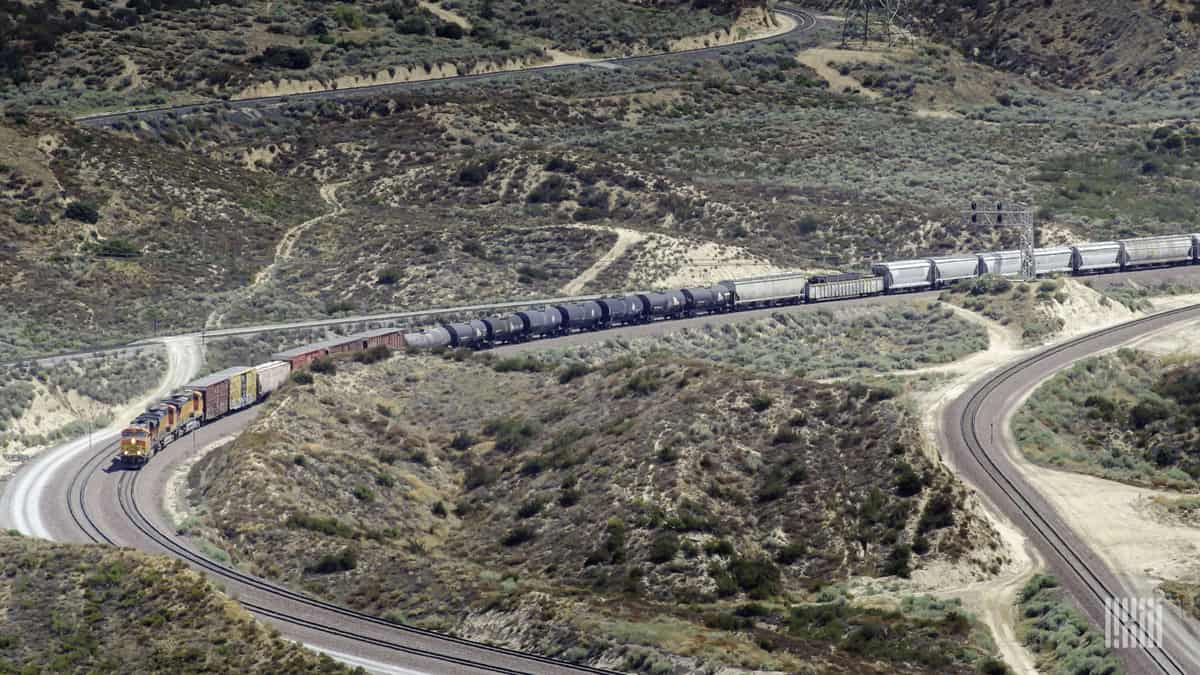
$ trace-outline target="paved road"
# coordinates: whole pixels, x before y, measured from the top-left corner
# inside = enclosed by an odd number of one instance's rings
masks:
[[[797,37],[817,25],[818,20],[806,12],[782,7],[775,7],[777,13],[786,15],[796,22],[791,31],[718,47],[693,49],[630,57],[600,59],[578,63],[537,66],[513,70],[398,83],[372,85],[279,96],[269,96],[230,100],[216,100],[204,103],[175,105],[81,116],[75,121],[92,126],[109,126],[116,122],[132,122],[156,118],[169,113],[182,115],[208,109],[241,110],[269,107],[296,101],[344,99],[421,88],[442,84],[494,80],[528,76],[593,67],[613,69],[644,63],[671,59],[687,61],[710,59],[734,49],[744,49],[756,44],[773,42]]]
[[[1096,627],[1105,627],[1104,602],[1105,597],[1128,598],[1138,597],[1131,583],[1108,567],[1079,534],[1072,530],[1054,508],[1026,481],[1009,456],[1017,451],[1007,430],[1011,415],[1026,395],[1052,375],[1080,359],[1106,351],[1179,322],[1200,318],[1200,304],[1173,312],[1167,312],[1106,329],[1048,348],[1013,365],[1002,367],[977,382],[947,408],[942,421],[940,445],[960,475],[981,490],[987,498],[1024,531]],[[1188,620],[1176,611],[1168,611],[1162,650],[1118,650],[1130,673],[1200,673],[1200,634],[1194,621]]]

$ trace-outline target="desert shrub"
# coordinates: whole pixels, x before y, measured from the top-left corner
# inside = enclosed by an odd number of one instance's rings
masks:
[[[510,357],[501,359],[493,365],[493,369],[497,372],[540,372],[548,368],[550,365],[535,357],[526,355]]]
[[[763,599],[773,596],[778,592],[781,575],[779,569],[770,561],[765,559],[735,558],[730,562],[729,572],[740,589],[752,598]]]
[[[429,21],[420,16],[413,15],[405,18],[395,24],[395,28],[400,34],[415,35],[427,35],[431,33],[431,27]]]
[[[506,452],[510,452],[523,449],[529,441],[539,433],[540,429],[536,423],[521,417],[513,417],[492,420],[485,426],[484,433],[494,437],[496,449]]]
[[[750,408],[756,412],[762,412],[770,408],[773,403],[773,399],[768,395],[764,393],[757,394],[750,400]]]
[[[527,197],[527,201],[532,204],[545,203],[557,203],[563,201],[568,198],[568,185],[565,179],[559,175],[553,175],[546,178],[533,189]]]
[[[479,487],[489,485],[495,482],[499,476],[498,470],[493,467],[473,464],[468,467],[464,475],[464,489],[469,491]]]
[[[274,67],[298,70],[308,69],[312,64],[312,56],[310,52],[301,48],[275,45],[267,47],[262,54],[254,58],[254,62]]]
[[[731,556],[735,552],[732,543],[725,539],[714,539],[705,544],[704,549],[708,555],[719,556]]]
[[[377,345],[355,354],[354,360],[360,363],[371,364],[389,359],[392,355],[391,349],[386,345]]]
[[[99,218],[99,213],[96,207],[89,203],[76,201],[69,204],[64,211],[64,216],[70,219],[89,224],[94,224],[98,222]]]
[[[462,451],[467,449],[474,445],[476,441],[473,436],[466,432],[460,431],[455,436],[450,443],[450,447],[455,450]]]
[[[335,362],[330,356],[325,356],[312,361],[309,366],[310,370],[315,373],[329,375],[334,375],[337,371],[337,367]]]
[[[918,532],[923,533],[938,529],[949,527],[954,524],[954,503],[951,495],[945,492],[939,492],[931,497],[925,505],[918,523]]]
[[[797,542],[792,542],[785,546],[776,553],[776,561],[782,565],[790,565],[798,561],[802,560],[807,553],[807,548],[803,543]]]
[[[303,370],[297,370],[292,372],[291,376],[291,380],[298,385],[305,385],[312,384],[314,381],[313,375],[307,371]]]
[[[394,285],[400,279],[400,271],[395,268],[387,268],[379,273],[376,283],[380,285]]]
[[[108,257],[136,257],[141,255],[141,250],[135,245],[127,240],[118,238],[114,238],[105,240],[97,245],[96,250],[97,255]]]
[[[357,485],[352,491],[353,496],[358,500],[362,502],[372,502],[375,498],[375,494],[371,489],[364,485]]]
[[[435,30],[435,36],[448,39],[459,40],[464,36],[464,32],[461,26],[456,23],[440,23]]]
[[[881,569],[882,576],[896,576],[904,578],[910,577],[911,569],[911,548],[905,544],[899,544],[894,547],[885,561]]]
[[[286,523],[288,527],[307,530],[331,536],[350,538],[354,536],[354,529],[334,518],[324,518],[301,513],[293,513]]]
[[[516,514],[519,519],[526,519],[534,516],[541,512],[545,504],[544,501],[535,498],[527,501],[520,506]]]
[[[923,488],[923,481],[908,462],[900,462],[897,467],[896,490],[897,495],[905,498],[914,496],[920,493]]]
[[[348,547],[336,554],[328,554],[324,556],[314,565],[308,568],[309,572],[317,574],[328,574],[352,570],[357,566],[357,554],[352,548]]]
[[[675,556],[679,549],[679,539],[677,534],[668,531],[659,533],[652,542],[648,557],[649,561],[656,564],[661,564],[671,561]]]
[[[560,384],[566,384],[580,377],[586,376],[592,371],[585,363],[577,361],[572,361],[561,372],[558,380]]]
[[[443,502],[439,501],[434,504],[431,508],[431,513],[437,517],[441,518],[445,518],[447,515],[447,510]]]
[[[501,544],[506,547],[514,547],[527,542],[535,538],[536,534],[532,528],[525,526],[518,526],[508,531],[501,540]]]
[[[457,173],[455,179],[458,184],[464,186],[475,186],[482,185],[493,170],[494,171],[498,166],[498,161],[494,158],[490,158],[483,161],[471,164],[464,167]]]

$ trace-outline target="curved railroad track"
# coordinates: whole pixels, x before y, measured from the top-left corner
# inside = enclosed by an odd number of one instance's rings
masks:
[[[674,58],[706,58],[726,50],[783,40],[811,30],[818,22],[811,13],[792,8],[776,7],[774,13],[785,15],[795,21],[795,26],[788,31],[715,47],[705,47],[635,56],[600,59],[577,63],[553,64],[486,73],[469,74],[415,81],[377,84],[337,89],[328,89],[297,94],[254,97],[227,100],[221,99],[198,103],[161,106],[86,115],[75,118],[77,122],[93,126],[103,126],[122,121],[156,117],[168,113],[187,114],[210,109],[240,110],[272,106],[287,102],[346,98],[444,84],[516,77],[593,67],[619,67]]]
[[[285,624],[304,634],[317,634],[358,655],[365,647],[396,658],[373,658],[382,665],[396,663],[401,672],[522,673],[606,673],[614,672],[446,635],[385,620],[303,594],[246,573],[203,554],[179,542],[143,506],[138,497],[139,471],[111,470],[96,484],[91,478],[102,474],[102,465],[113,456],[115,444],[106,444],[74,471],[69,488],[68,503],[73,521],[87,541],[111,545],[134,545],[141,550],[172,555],[220,582],[253,614],[278,625]],[[131,528],[122,534],[105,530],[102,515],[89,512],[88,503],[115,503]]]
[[[1103,329],[1057,344],[995,371],[971,387],[947,408],[942,427],[942,446],[950,452],[955,464],[1015,523],[1021,527],[1078,602],[1094,625],[1105,626],[1105,603],[1106,599],[1135,597],[1135,593],[1061,518],[1058,513],[1025,479],[1012,463],[1004,445],[1006,424],[1011,411],[1031,391],[1047,378],[1078,360],[1115,347],[1179,321],[1200,318],[1200,304],[1163,312]],[[1167,613],[1161,648],[1118,651],[1132,673],[1159,673],[1178,675],[1200,672],[1200,657],[1193,623],[1174,610]],[[1133,634],[1147,635],[1152,627],[1139,624],[1136,617],[1121,615],[1113,618]],[[994,431],[998,425],[1002,429],[998,442]]]

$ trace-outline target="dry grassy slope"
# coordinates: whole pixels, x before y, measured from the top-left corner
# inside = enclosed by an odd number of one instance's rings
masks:
[[[181,151],[171,151],[112,134],[88,130],[47,119],[10,116],[0,130],[0,242],[0,277],[5,279],[0,326],[0,361],[30,350],[49,351],[147,334],[157,318],[161,329],[192,329],[201,323],[216,295],[246,283],[272,256],[276,241],[289,226],[325,209],[308,182],[249,171]],[[97,208],[94,225],[67,216],[67,208],[76,201]],[[102,250],[124,241],[138,257],[105,257]]]
[[[1185,74],[1196,65],[1197,27],[1200,22],[1195,3],[1179,0],[1166,2],[1149,0],[1035,0],[959,2],[920,0],[910,8],[919,30],[958,45],[984,62],[1024,73],[1038,72],[1059,83],[1074,87],[1100,88],[1114,85],[1138,90]]]
[[[238,605],[212,588],[205,579],[182,563],[127,550],[104,547],[53,544],[0,533],[0,659],[0,672],[137,672],[342,673],[349,669],[283,640],[258,623]]]
[[[208,510],[202,530],[247,568],[370,611],[492,641],[599,662],[630,641],[706,662],[795,670],[805,660],[822,670],[861,672],[867,663],[849,649],[829,651],[846,633],[817,637],[789,625],[785,603],[806,600],[812,590],[854,575],[880,575],[899,544],[921,539],[913,565],[935,558],[989,559],[990,529],[962,505],[966,493],[950,475],[922,455],[916,424],[906,412],[863,387],[820,385],[792,378],[764,377],[700,362],[626,359],[563,385],[555,373],[498,372],[477,361],[404,356],[370,368],[343,362],[337,376],[318,375],[313,386],[292,386],[277,394],[255,427],[192,471],[193,494]],[[712,615],[753,597],[778,603],[750,632],[726,633],[704,627]],[[907,633],[898,638],[922,654],[958,651]],[[318,574],[338,569],[348,549],[357,557],[353,570]],[[890,660],[887,670],[912,671],[912,658]],[[715,639],[729,647],[715,652],[703,646]],[[947,670],[963,667],[951,657]],[[776,645],[772,654],[755,644]]]

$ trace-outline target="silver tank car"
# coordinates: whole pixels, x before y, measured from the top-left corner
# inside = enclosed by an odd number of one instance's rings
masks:
[[[931,260],[925,260],[906,260],[876,263],[871,268],[873,273],[884,278],[885,289],[889,291],[910,289],[931,288],[933,281]]]
[[[729,289],[733,296],[733,301],[737,307],[755,305],[767,305],[793,303],[801,301],[804,295],[807,278],[803,273],[785,273],[767,276],[721,281],[720,285]]]
[[[558,311],[552,308],[526,310],[515,314],[521,319],[524,325],[524,332],[526,337],[533,337],[557,333],[561,328],[562,316]]]
[[[942,286],[959,280],[975,278],[978,274],[979,260],[977,256],[948,256],[944,257],[931,258],[929,261],[932,267],[932,280],[935,286]]]
[[[1073,254],[1072,262],[1074,271],[1089,271],[1105,269],[1116,269],[1122,266],[1122,247],[1119,242],[1113,241],[1111,242],[1088,243],[1072,246]]]
[[[492,343],[501,343],[514,342],[520,340],[524,331],[524,324],[517,315],[504,315],[503,316],[491,317],[482,320],[486,328],[488,341]]]
[[[634,294],[622,297],[604,298],[597,301],[601,309],[603,322],[608,325],[616,325],[640,322],[644,316],[642,300]]]
[[[412,333],[404,335],[405,344],[419,349],[433,349],[450,346],[451,341],[451,337],[449,332],[443,326],[437,326],[418,333]]]
[[[603,317],[601,306],[596,301],[585,301],[580,303],[573,303],[553,306],[552,309],[558,311],[562,318],[562,327],[567,332],[593,329],[599,325]]]
[[[1194,259],[1193,240],[1191,235],[1167,235],[1123,240],[1119,242],[1123,249],[1123,257],[1122,261],[1125,267],[1132,267],[1189,261]]]
[[[487,327],[481,320],[473,320],[465,323],[448,324],[444,326],[450,335],[450,346],[457,348],[464,347],[474,347],[484,344],[487,340]]]
[[[1021,275],[1021,251],[1017,250],[1002,251],[977,254],[979,275],[988,274],[1007,277],[1016,277]]]

